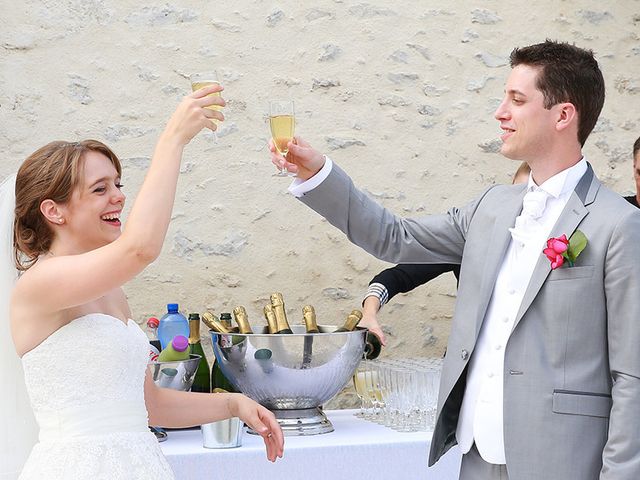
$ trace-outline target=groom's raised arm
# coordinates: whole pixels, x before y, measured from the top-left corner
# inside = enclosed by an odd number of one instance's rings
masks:
[[[477,207],[484,195],[460,209],[453,209],[445,214],[409,219],[400,218],[380,205],[363,192],[357,189],[347,174],[299,138],[296,144],[291,143],[287,161],[272,150],[272,162],[278,166],[283,166],[299,174],[296,189],[304,193],[299,196],[300,200],[321,215],[347,235],[350,241],[380,259],[391,262],[418,263],[460,263],[468,228]],[[310,190],[305,188],[305,182],[314,185]],[[321,182],[314,181],[315,174],[322,178]]]

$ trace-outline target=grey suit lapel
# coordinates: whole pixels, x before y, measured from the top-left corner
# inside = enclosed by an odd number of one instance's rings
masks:
[[[551,237],[558,237],[564,234],[569,238],[577,228],[583,219],[588,213],[587,205],[593,202],[596,193],[599,186],[599,182],[595,177],[592,169],[589,164],[587,170],[579,182],[551,232]],[[530,281],[525,293],[514,323],[513,330],[517,325],[537,295],[547,277],[551,271],[550,262],[541,251],[540,256],[534,270]]]

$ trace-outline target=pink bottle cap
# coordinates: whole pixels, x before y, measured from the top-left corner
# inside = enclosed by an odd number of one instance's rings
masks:
[[[147,326],[152,329],[158,328],[159,324],[159,322],[158,318],[154,317],[150,317],[147,321]]]
[[[188,338],[182,335],[177,335],[173,338],[172,342],[172,345],[175,351],[182,352],[186,350],[189,344],[188,342]]]

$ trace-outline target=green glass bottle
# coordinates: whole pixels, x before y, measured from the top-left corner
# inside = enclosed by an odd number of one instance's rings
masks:
[[[364,353],[364,357],[368,360],[372,360],[377,358],[380,354],[382,349],[382,345],[380,341],[377,336],[370,332],[367,331],[365,348]]]
[[[199,355],[201,359],[199,363],[191,389],[191,391],[196,392],[210,393],[210,369],[201,343],[200,330],[200,317],[198,313],[192,313],[188,316],[190,331],[189,341],[190,349],[190,353]]]
[[[212,392],[215,388],[222,389],[228,392],[239,392],[224,375],[221,369],[218,361],[215,358],[211,373],[211,390]],[[233,331],[232,322],[232,318],[230,313],[221,313],[219,320],[228,331]],[[222,340],[229,339],[226,335]],[[225,347],[225,344],[220,346]]]

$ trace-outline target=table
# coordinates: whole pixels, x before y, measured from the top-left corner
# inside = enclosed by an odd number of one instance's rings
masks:
[[[336,410],[325,412],[336,430],[328,434],[300,437],[285,437],[285,456],[272,464],[266,458],[264,445],[260,437],[244,433],[242,446],[234,449],[206,449],[202,447],[202,437],[199,429],[170,431],[167,440],[160,445],[178,480],[214,479],[219,480],[265,479],[292,480],[302,479],[307,480],[396,480],[457,480],[460,466],[461,455],[457,447],[453,448],[431,468],[427,467],[431,433],[421,432],[403,433],[354,417],[355,410]]]

